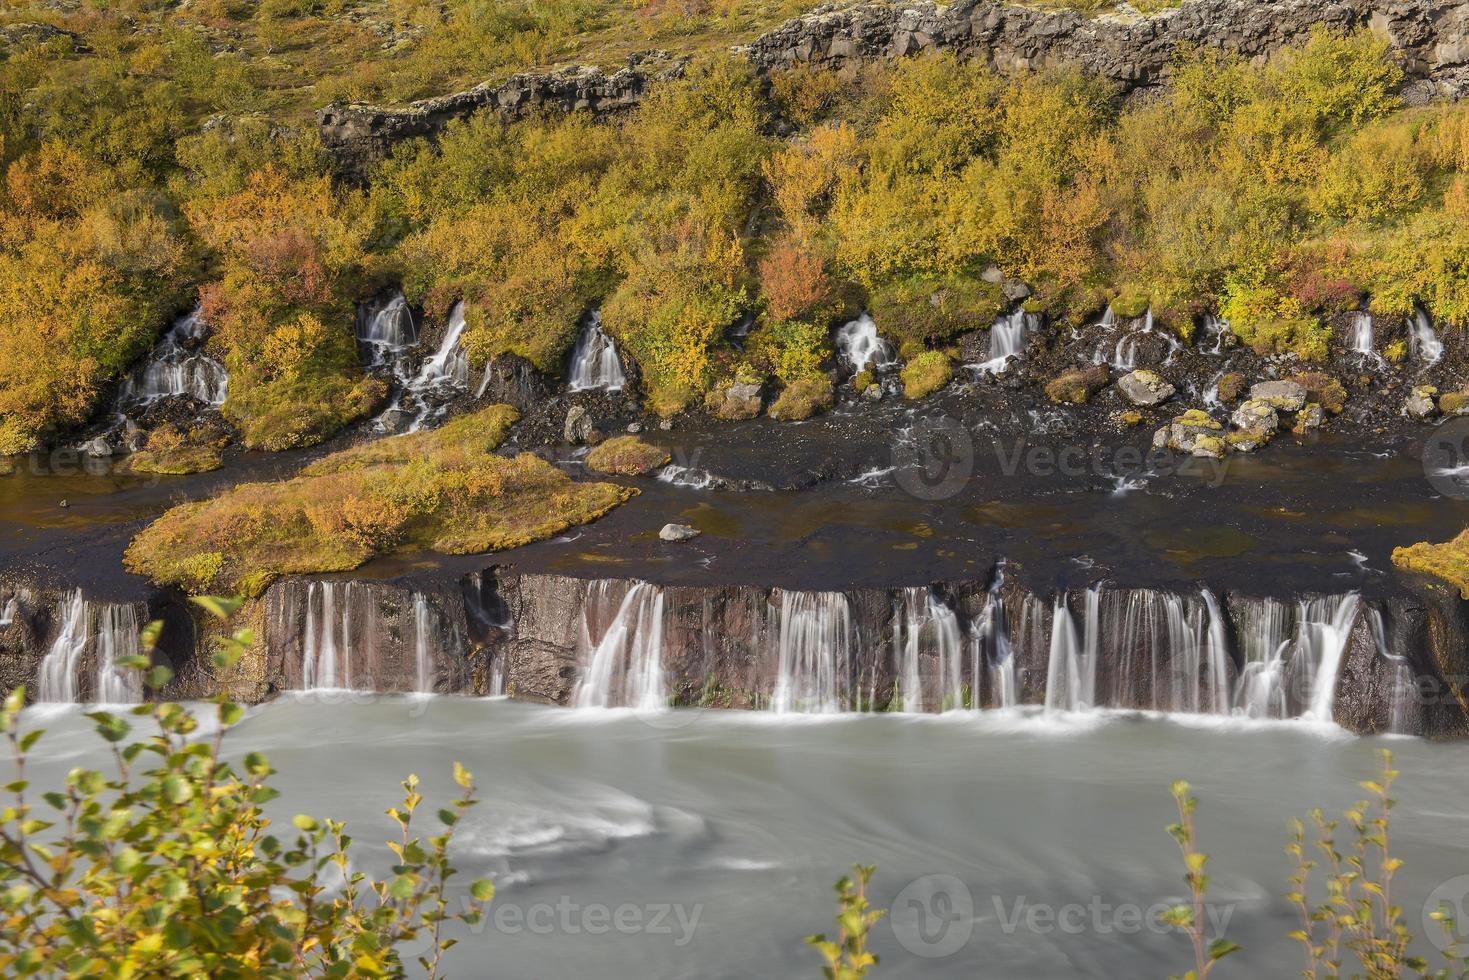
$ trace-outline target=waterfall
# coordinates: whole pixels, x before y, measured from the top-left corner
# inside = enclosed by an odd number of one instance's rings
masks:
[[[966,707],[966,698],[962,666],[964,643],[957,616],[940,597],[927,587],[905,589],[900,609],[895,620],[895,643],[899,656],[898,679],[904,712],[943,711]],[[933,669],[925,669],[925,661],[933,661]]]
[[[1364,312],[1358,312],[1353,314],[1351,322],[1351,348],[1353,352],[1363,355],[1367,360],[1379,365],[1384,363],[1374,348],[1373,325],[1373,319],[1370,313]]]
[[[1045,703],[1046,712],[1087,710],[1095,706],[1095,685],[1100,612],[1100,586],[1095,586],[1085,591],[1083,628],[1080,634],[1068,605],[1066,592],[1057,596],[1052,615]]]
[[[893,347],[879,335],[874,321],[865,311],[858,318],[843,325],[836,333],[834,343],[838,354],[854,373],[888,367],[895,363]]]
[[[1210,710],[1216,714],[1227,714],[1230,709],[1231,692],[1230,681],[1230,663],[1226,625],[1221,609],[1213,593],[1204,587],[1201,592],[1208,618],[1208,631],[1205,647]]]
[[[418,329],[413,313],[402,293],[396,291],[385,301],[376,301],[359,306],[356,321],[356,337],[367,364],[372,367],[387,367],[401,379],[406,379],[408,359],[404,356],[418,345]]]
[[[626,381],[615,343],[602,328],[599,311],[593,311],[586,319],[573,350],[568,378],[568,390],[575,391],[599,389],[613,391],[621,391]]]
[[[1256,718],[1285,718],[1289,712],[1284,685],[1285,668],[1291,651],[1290,634],[1295,618],[1287,604],[1271,599],[1245,601],[1237,618],[1239,647],[1243,665],[1234,695],[1234,706],[1237,713]]]
[[[425,596],[419,592],[413,592],[413,610],[415,633],[415,691],[421,693],[433,693],[436,673],[434,621],[431,608]]]
[[[202,351],[202,345],[209,333],[198,311],[198,309],[176,321],[149,358],[123,385],[119,394],[119,403],[123,405],[147,404],[162,398],[176,396],[189,396],[207,405],[216,406],[223,404],[227,396],[228,374],[222,364]]]
[[[117,666],[120,659],[141,654],[140,626],[137,609],[131,604],[93,603],[86,600],[81,590],[75,590],[58,603],[55,613],[57,635],[39,667],[36,685],[36,701],[41,702],[75,703],[83,700],[82,675],[90,657],[92,666],[90,700],[106,703],[140,703],[144,698],[141,672]]]
[[[303,690],[329,690],[350,688],[352,684],[351,668],[353,627],[352,616],[355,583],[313,582],[308,586],[301,677]]]
[[[451,309],[444,337],[435,353],[423,362],[417,373],[403,382],[390,404],[377,418],[376,426],[379,431],[390,431],[396,427],[388,422],[410,415],[402,405],[403,395],[408,394],[416,408],[410,416],[407,432],[420,431],[444,415],[449,401],[468,390],[470,372],[468,358],[461,345],[461,340],[466,324],[464,304],[461,300]],[[384,332],[401,329],[401,325],[394,327],[382,326]]]
[[[1225,353],[1225,339],[1231,330],[1229,322],[1212,313],[1205,315],[1204,320],[1205,332],[1212,335],[1214,339],[1213,346],[1207,349],[1207,353],[1221,355]]]
[[[1341,664],[1359,606],[1359,597],[1355,592],[1344,595],[1305,600],[1302,604],[1298,640],[1309,659],[1311,667],[1310,700],[1304,716],[1312,720],[1329,722],[1333,720],[1336,688]]]
[[[1197,597],[1145,589],[1134,589],[1103,593],[1102,637],[1106,640],[1106,663],[1102,665],[1110,685],[1099,693],[1099,704],[1111,707],[1128,707],[1191,713],[1208,712],[1225,713],[1228,709],[1229,678],[1227,644],[1222,618],[1212,594],[1205,590]]]
[[[664,590],[645,582],[637,582],[627,589],[611,621],[599,635],[596,622],[612,601],[612,582],[600,580],[591,585],[584,603],[578,654],[584,669],[573,695],[573,703],[580,708],[631,707],[643,710],[662,710],[667,703],[661,659],[663,638]]]
[[[1414,356],[1424,362],[1425,366],[1434,366],[1442,357],[1444,347],[1434,328],[1428,312],[1421,306],[1417,306],[1410,322],[1410,345]]]
[[[19,613],[19,602],[17,597],[12,596],[5,605],[3,612],[0,612],[0,628],[8,627],[13,624]]]
[[[989,348],[987,361],[968,366],[983,374],[1001,374],[1008,368],[1010,358],[1020,356],[1024,349],[1026,338],[1040,326],[1040,316],[1025,312],[1022,306],[1017,308],[1009,314],[996,319],[989,332]]]
[[[996,567],[995,577],[988,591],[984,608],[973,626],[974,655],[971,677],[976,679],[983,676],[989,677],[992,705],[1001,708],[1017,707],[1020,702],[1015,660],[1008,632],[1008,626],[1002,593],[1004,578],[1004,564],[1003,559]],[[977,697],[973,706],[980,707]]]
[[[772,603],[769,614],[777,637],[778,675],[770,707],[773,712],[832,713],[852,709],[856,687],[853,675],[853,642],[850,607],[846,595],[834,592],[798,592],[779,590],[779,603]]]

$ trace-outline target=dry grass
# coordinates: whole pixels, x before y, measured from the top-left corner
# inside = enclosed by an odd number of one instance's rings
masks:
[[[496,406],[456,420],[438,431],[389,438],[328,456],[286,482],[243,484],[215,498],[174,507],[137,536],[125,555],[128,568],[159,583],[191,590],[257,595],[278,576],[351,570],[379,554],[426,549],[448,554],[469,554],[510,548],[546,538],[601,516],[636,494],[636,490],[606,483],[577,483],[547,462],[525,453],[512,459],[491,454],[517,416],[509,406]]]
[[[595,447],[587,456],[586,464],[590,471],[616,475],[641,475],[667,464],[672,458],[665,449],[649,445],[631,434],[612,438]]]
[[[1398,567],[1431,575],[1443,580],[1458,588],[1463,599],[1469,599],[1469,530],[1465,530],[1449,541],[1439,544],[1424,542],[1394,549],[1392,560]]]

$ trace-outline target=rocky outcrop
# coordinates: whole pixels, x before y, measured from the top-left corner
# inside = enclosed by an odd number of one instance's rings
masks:
[[[316,113],[320,137],[342,172],[361,176],[370,165],[389,156],[393,145],[404,140],[436,137],[448,123],[487,109],[513,119],[544,110],[579,111],[602,114],[625,110],[638,102],[650,83],[682,75],[683,62],[650,67],[630,66],[609,75],[597,67],[577,66],[544,73],[519,73],[498,84],[483,84],[467,91],[419,101],[399,110],[361,103],[332,103]]]
[[[1184,45],[1226,50],[1257,59],[1305,39],[1316,25],[1343,30],[1369,28],[1389,39],[1400,56],[1408,78],[1409,102],[1461,97],[1469,88],[1469,2],[1457,0],[1190,0],[1148,17],[1125,6],[1101,15],[1005,4],[988,0],[961,0],[953,5],[876,3],[822,6],[761,36],[742,49],[758,73],[804,64],[839,70],[869,61],[939,50],[952,51],[1006,73],[1070,64],[1112,81],[1123,93],[1164,84],[1174,52]],[[392,145],[406,139],[436,136],[448,122],[488,108],[513,118],[548,109],[610,113],[635,105],[651,83],[683,73],[683,62],[631,64],[610,75],[594,67],[579,66],[543,73],[523,73],[504,81],[394,109],[362,104],[332,103],[316,113],[320,136],[344,173],[361,175],[367,166],[390,155]]]
[[[866,60],[906,56],[930,50],[949,50],[983,61],[1001,73],[1071,64],[1116,83],[1124,91],[1163,83],[1174,52],[1182,45],[1236,52],[1255,59],[1304,40],[1315,25],[1343,30],[1369,28],[1387,37],[1401,54],[1413,99],[1456,98],[1469,91],[1469,4],[1452,0],[1190,0],[1148,17],[1124,7],[1103,15],[1009,5],[981,0],[961,0],[953,5],[865,3],[843,8],[830,4],[789,22],[754,41],[747,50],[754,65],[762,71],[803,63],[842,69]]]

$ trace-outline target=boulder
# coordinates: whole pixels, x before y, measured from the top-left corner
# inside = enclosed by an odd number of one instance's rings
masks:
[[[1469,415],[1469,392],[1458,391],[1441,394],[1438,398],[1438,410],[1447,416],[1454,416]]]
[[[1308,402],[1317,403],[1326,411],[1333,415],[1339,414],[1344,408],[1348,396],[1345,387],[1336,379],[1330,375],[1319,371],[1311,371],[1297,374],[1287,379],[1299,384],[1305,389]]]
[[[1251,399],[1267,402],[1276,409],[1291,412],[1297,411],[1306,403],[1306,388],[1297,382],[1288,380],[1260,382],[1250,388]]]
[[[588,442],[591,438],[595,430],[592,418],[586,409],[579,405],[573,405],[568,409],[563,428],[563,438],[566,443],[573,444],[580,444]]]
[[[1069,370],[1054,378],[1045,385],[1045,393],[1051,401],[1064,404],[1084,404],[1108,383],[1110,373],[1107,365],[1094,365],[1086,368]]]
[[[677,523],[668,523],[659,532],[660,539],[666,542],[679,543],[688,541],[698,536],[700,532],[691,526]]]
[[[1324,420],[1324,410],[1320,404],[1313,402],[1304,406],[1297,414],[1292,432],[1299,434],[1303,434],[1320,428]]]
[[[1134,406],[1149,407],[1160,404],[1173,396],[1176,390],[1174,386],[1152,371],[1140,368],[1124,376],[1117,383],[1118,389],[1126,400]]]
[[[1267,445],[1275,435],[1275,429],[1242,429],[1229,433],[1225,438],[1225,443],[1231,450],[1248,453],[1253,452]]]
[[[1436,387],[1429,385],[1414,386],[1403,408],[1410,417],[1420,420],[1429,420],[1438,414],[1438,409],[1433,398],[1439,393]]]
[[[1222,453],[1224,444],[1221,437],[1223,426],[1202,410],[1191,409],[1174,418],[1170,423],[1155,431],[1153,443],[1154,448],[1166,448],[1181,452],[1193,452],[1201,439],[1212,440],[1205,455],[1213,455],[1216,448]]]
[[[1216,435],[1202,435],[1195,441],[1190,451],[1191,455],[1195,457],[1221,459],[1227,454],[1228,446],[1225,440]]]
[[[747,382],[736,382],[725,387],[716,389],[707,394],[705,400],[706,409],[715,417],[726,420],[746,420],[756,418],[762,410],[761,386],[757,383]]]
[[[1249,399],[1239,405],[1232,414],[1230,422],[1240,430],[1265,430],[1273,434],[1278,428],[1279,420],[1276,408],[1264,400]]]
[[[1216,387],[1216,392],[1219,399],[1226,404],[1238,400],[1244,392],[1246,385],[1245,376],[1237,372],[1227,372],[1219,378]]]
[[[547,397],[549,390],[541,376],[527,359],[513,354],[500,354],[491,359],[487,366],[482,391],[478,398],[484,404],[509,404],[525,414]]]

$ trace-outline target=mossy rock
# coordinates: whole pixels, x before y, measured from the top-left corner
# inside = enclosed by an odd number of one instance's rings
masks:
[[[1407,356],[1408,348],[1406,341],[1400,339],[1391,342],[1383,347],[1382,352],[1384,359],[1393,364],[1401,364]]]
[[[1113,312],[1116,316],[1125,319],[1134,319],[1144,316],[1151,306],[1151,295],[1146,291],[1134,286],[1125,285],[1113,299],[1110,304]]]
[[[1438,397],[1438,409],[1445,415],[1455,416],[1469,414],[1469,392],[1463,391],[1444,393]]]
[[[1108,383],[1111,373],[1106,365],[1094,365],[1090,367],[1066,371],[1046,384],[1045,393],[1050,400],[1059,404],[1084,404]]]
[[[1301,385],[1305,389],[1308,401],[1317,403],[1326,411],[1333,415],[1339,414],[1344,408],[1348,397],[1347,391],[1339,380],[1324,372],[1313,371],[1296,374],[1287,379]]]
[[[671,459],[670,454],[663,448],[650,445],[633,435],[623,435],[609,439],[592,449],[586,459],[587,469],[596,472],[615,475],[642,475],[667,464]]]
[[[1216,389],[1219,399],[1226,404],[1238,400],[1243,394],[1247,387],[1247,380],[1244,375],[1238,372],[1227,372],[1220,377]]]
[[[1184,426],[1217,430],[1222,429],[1222,424],[1200,409],[1190,409],[1175,418],[1175,423]]]
[[[883,326],[883,332],[896,340],[901,350],[910,351],[941,343],[980,325],[987,325],[1005,312],[1009,306],[1000,284],[987,282],[975,276],[957,274],[943,277],[916,277],[885,284],[873,290],[867,307],[874,320]]]
[[[1449,541],[1442,543],[1421,542],[1407,546],[1395,548],[1392,555],[1392,562],[1398,567],[1431,575],[1449,583],[1459,589],[1462,598],[1469,600],[1469,529]]]
[[[874,373],[869,370],[863,370],[857,374],[852,378],[850,383],[853,389],[857,394],[861,394],[877,382]]]
[[[794,381],[784,389],[769,410],[770,417],[782,421],[796,421],[803,420],[831,406],[834,401],[834,392],[830,379],[823,374],[816,374],[800,378]]]
[[[926,351],[911,360],[901,371],[904,397],[909,400],[921,399],[941,389],[951,381],[953,376],[952,365],[948,355],[940,351]]]

